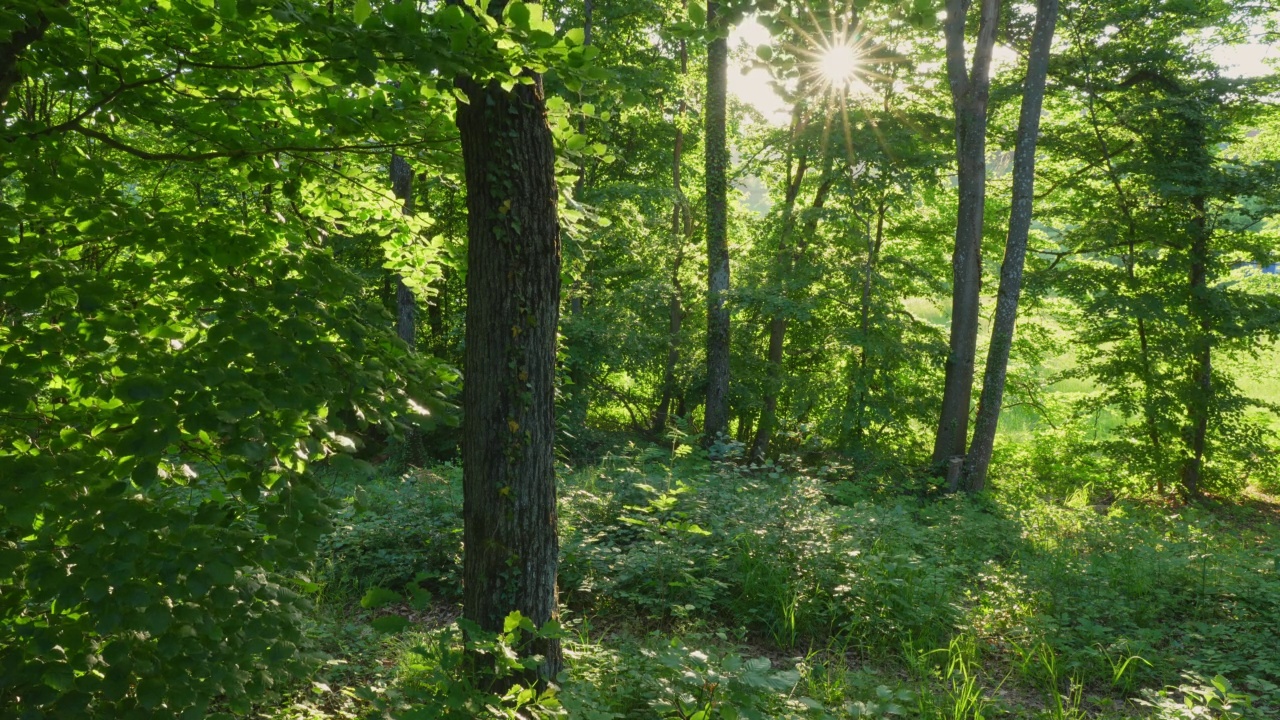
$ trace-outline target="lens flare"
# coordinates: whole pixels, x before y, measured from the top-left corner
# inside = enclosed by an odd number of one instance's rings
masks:
[[[857,49],[850,45],[841,43],[825,48],[815,62],[818,73],[824,82],[830,86],[839,87],[846,85],[858,75],[862,58]]]

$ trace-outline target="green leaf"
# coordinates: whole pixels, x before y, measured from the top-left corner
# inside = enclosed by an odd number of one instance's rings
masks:
[[[380,587],[373,587],[368,590],[360,600],[361,607],[365,609],[375,609],[380,608],[392,603],[398,602],[404,598],[399,593]]]
[[[583,46],[585,39],[584,29],[580,28],[572,28],[566,31],[565,36],[566,43],[572,46]]]
[[[68,308],[74,308],[78,303],[79,299],[77,293],[69,287],[61,286],[52,290],[48,293],[47,300],[49,304],[55,307]]]
[[[386,615],[373,619],[370,624],[373,628],[379,632],[386,633],[396,633],[401,631],[408,627],[410,623],[406,618],[398,615]]]
[[[367,18],[371,15],[372,9],[371,10],[370,0],[356,0],[353,11],[353,18],[356,24],[363,24]]]
[[[531,29],[531,18],[532,14],[528,5],[518,0],[516,0],[508,5],[507,15],[513,26],[518,29],[527,31]]]
[[[42,680],[44,684],[60,692],[68,692],[72,687],[75,680],[75,675],[70,665],[63,663],[55,663],[46,667],[42,675]]]
[[[706,9],[705,5],[697,0],[689,3],[688,12],[690,20],[694,25],[699,27],[706,24]]]

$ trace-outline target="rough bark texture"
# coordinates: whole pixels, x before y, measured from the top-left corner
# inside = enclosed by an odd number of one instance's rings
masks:
[[[464,615],[485,630],[501,630],[504,618],[514,609],[541,625],[556,616],[558,547],[554,458],[554,379],[560,288],[560,242],[552,135],[547,123],[541,77],[533,75],[534,83],[503,91],[496,83],[483,88],[468,80],[458,80],[471,102],[458,105],[456,122],[460,131],[466,175],[469,238],[464,367],[462,460],[464,469]],[[559,641],[544,641],[526,650],[545,656],[538,675],[552,679],[561,667]]]
[[[708,279],[707,392],[703,433],[705,442],[710,443],[728,430],[730,369],[730,318],[727,302],[730,278],[727,230],[727,172],[728,156],[726,135],[727,39],[718,34],[708,45],[705,142]],[[708,2],[708,26],[714,30],[724,30],[724,25],[717,2]]]
[[[1059,8],[1059,0],[1040,0],[1033,32],[1024,87],[1014,161],[1012,203],[1006,246],[982,390],[978,406],[973,437],[966,464],[965,487],[972,492],[982,491],[985,486],[1006,383],[1008,362],[1014,336],[1034,199],[1035,157],[1052,42]]]
[[[395,277],[396,289],[396,323],[397,335],[412,348],[416,346],[416,302],[412,292],[405,284],[398,273]],[[411,167],[403,157],[393,153],[390,169],[393,191],[403,204],[402,211],[405,215],[412,215],[414,211],[414,203],[412,191],[413,183],[413,172]]]
[[[979,320],[979,303],[981,284],[981,245],[985,204],[987,107],[989,90],[989,74],[999,12],[999,0],[982,0],[980,27],[971,70],[966,70],[965,49],[965,24],[969,3],[965,0],[947,0],[946,42],[948,74],[956,120],[959,202],[953,264],[953,291],[950,335],[942,407],[933,456],[935,464],[940,466],[952,457],[965,455]]]

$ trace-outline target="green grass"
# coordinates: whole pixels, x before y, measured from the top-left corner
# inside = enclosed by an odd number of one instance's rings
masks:
[[[1280,717],[1280,507],[1264,497],[1176,510],[1135,500],[1096,505],[1087,482],[1048,501],[1026,455],[1004,455],[995,468],[999,493],[984,499],[949,498],[843,480],[851,471],[837,466],[772,468],[755,472],[655,448],[633,447],[591,466],[561,474],[562,591],[569,667],[558,699],[574,718],[691,717],[702,707],[710,718],[995,717],[1177,717],[1186,697],[1205,707],[1241,691],[1254,696],[1253,716]],[[326,584],[312,625],[313,647],[327,658],[314,683],[263,712],[277,718],[373,716],[375,707],[408,707],[466,684],[448,659],[460,652],[450,626],[458,611],[457,468],[444,467],[402,478],[338,479],[333,488],[345,500],[319,576]],[[374,583],[402,592],[405,600],[378,610],[361,609],[357,599]],[[410,620],[405,630],[382,636],[368,622],[391,612]],[[423,587],[435,600],[418,610],[410,600]],[[1218,674],[1230,685],[1225,693],[1212,685]]]

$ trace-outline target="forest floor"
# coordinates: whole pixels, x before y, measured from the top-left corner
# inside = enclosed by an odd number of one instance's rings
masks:
[[[922,482],[878,483],[837,465],[749,468],[651,447],[627,446],[592,466],[561,474],[561,595],[567,666],[558,699],[574,718],[864,718],[1280,717],[1280,500],[1253,492],[1234,501],[1175,507],[1134,499],[1100,502],[1085,491],[1053,499],[1008,479],[984,499],[940,496]],[[467,688],[458,658],[461,527],[460,470],[445,465],[409,473],[327,478],[342,504],[315,578],[320,588],[310,630],[320,664],[312,683],[261,709],[271,718],[469,717],[460,688]],[[486,709],[496,717],[532,717],[533,704],[517,715],[511,697]]]

